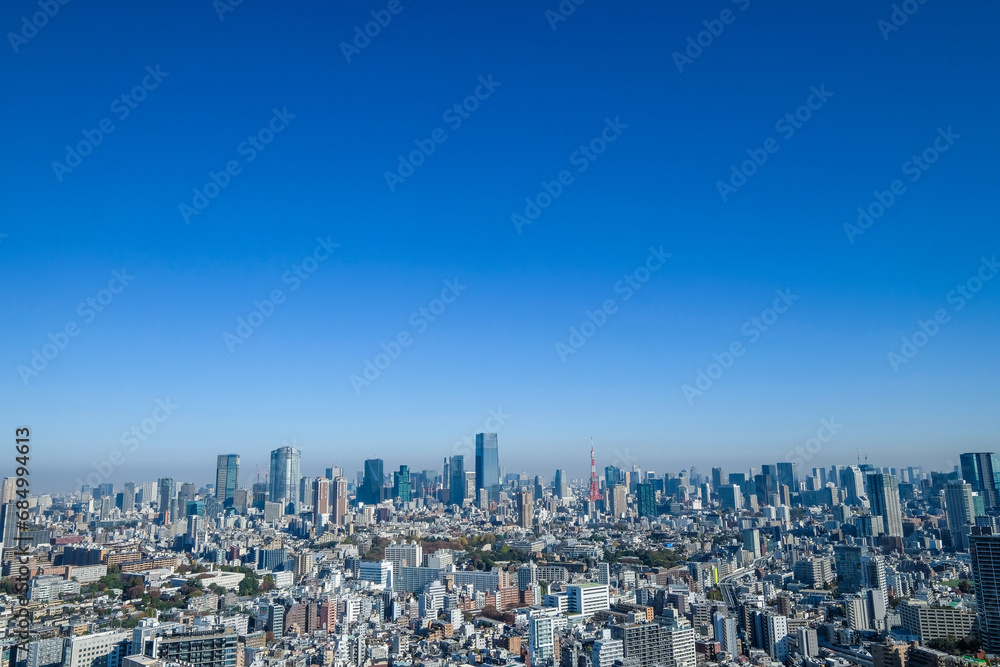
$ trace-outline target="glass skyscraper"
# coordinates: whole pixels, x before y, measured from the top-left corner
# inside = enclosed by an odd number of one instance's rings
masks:
[[[450,495],[449,500],[451,504],[461,505],[466,496],[466,486],[464,464],[464,455],[457,455],[451,457],[449,464],[451,478],[450,481]]]
[[[269,490],[268,501],[281,503],[286,506],[291,503],[295,503],[299,498],[301,454],[298,449],[288,446],[284,446],[271,451]]]
[[[238,487],[238,477],[240,460],[238,455],[234,454],[218,455],[217,460],[217,473],[215,493],[215,497],[219,504],[226,508],[232,507],[235,492]]]
[[[565,471],[562,469],[556,469],[553,488],[554,495],[561,498],[566,498],[570,497],[568,482],[566,478]]]
[[[401,465],[399,471],[394,474],[394,487],[393,491],[396,498],[402,502],[410,502],[412,498],[412,490],[411,477],[409,469],[407,465]]]
[[[986,508],[996,508],[1000,503],[1000,458],[994,453],[979,452],[981,453],[964,453],[960,455],[960,468],[963,479],[971,485],[973,490],[978,492],[983,497]]]
[[[657,512],[655,490],[652,483],[646,482],[637,485],[637,504],[640,517],[653,517],[657,516]]]
[[[384,482],[383,463],[382,459],[367,459],[364,465],[364,474],[360,496],[360,500],[366,504],[370,504],[374,505],[381,502],[382,487]]]
[[[475,462],[476,490],[484,489],[490,501],[499,502],[500,496],[500,474],[497,433],[481,433],[476,435]]]

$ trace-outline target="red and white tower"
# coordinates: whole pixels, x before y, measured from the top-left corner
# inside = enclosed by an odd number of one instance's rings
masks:
[[[599,484],[596,472],[596,468],[594,454],[593,440],[592,439],[591,454],[591,478],[589,499],[592,501],[596,501],[601,500],[601,496],[599,488]]]

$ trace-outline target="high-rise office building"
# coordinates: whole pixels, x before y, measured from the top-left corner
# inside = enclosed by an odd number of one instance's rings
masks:
[[[996,453],[980,452],[978,453],[964,453],[960,455],[960,471],[963,479],[971,485],[973,490],[983,496],[984,502],[987,509],[1000,507],[1000,459]]]
[[[786,485],[791,493],[795,493],[799,491],[799,481],[797,467],[794,462],[779,462],[777,466],[778,485]]]
[[[371,505],[378,505],[382,500],[382,489],[384,482],[383,459],[366,459],[364,465],[364,475],[361,489],[358,494],[360,502]]]
[[[393,496],[400,501],[405,503],[412,501],[412,492],[411,477],[409,469],[407,465],[401,465],[398,472],[393,473]]]
[[[462,505],[467,496],[466,479],[466,474],[464,468],[464,455],[456,455],[451,457],[449,464],[450,480],[450,493],[449,500],[450,504],[458,505]]]
[[[270,460],[269,495],[268,500],[271,502],[280,503],[286,512],[289,505],[297,504],[300,496],[300,477],[301,455],[300,451],[290,446],[283,446],[271,451]]]
[[[608,513],[617,518],[619,518],[628,511],[627,502],[627,487],[623,484],[615,484],[607,494],[609,503]]]
[[[346,517],[348,500],[348,487],[346,478],[342,476],[338,476],[333,481],[331,485],[331,519],[334,524],[339,525],[343,525]]]
[[[500,486],[500,472],[497,433],[480,433],[476,435],[475,456],[476,490],[484,489],[489,500],[493,502],[499,502]]]
[[[142,484],[141,497],[140,499],[143,506],[148,508],[153,502],[158,502],[159,496],[158,482],[145,482]]]
[[[969,539],[980,635],[983,643],[983,649],[988,653],[995,654],[1000,653],[1000,535],[993,534],[990,528],[974,527]]]
[[[20,545],[16,539],[19,531],[18,528],[17,512],[15,502],[0,504],[0,537],[2,537],[2,545],[4,549],[14,548]],[[4,550],[0,548],[0,553]]]
[[[216,499],[222,507],[229,508],[233,506],[233,500],[235,492],[238,487],[238,480],[240,460],[238,455],[234,454],[217,455],[217,469],[215,493]]]
[[[891,537],[903,537],[902,516],[898,486],[898,478],[890,474],[871,473],[866,476],[868,497],[871,505],[872,514],[881,516],[885,534]]]
[[[865,493],[864,478],[859,466],[848,466],[846,467],[840,467],[839,487],[845,490],[845,500],[846,504],[854,506],[863,506],[862,497]]]
[[[534,505],[533,498],[533,493],[530,487],[525,486],[520,488],[517,496],[518,500],[518,525],[525,530],[531,530],[533,526]]]
[[[173,478],[159,478],[158,483],[159,494],[158,501],[158,509],[161,514],[166,511],[170,511],[171,503],[176,504],[177,490],[176,484]],[[171,516],[172,521],[175,517]]]
[[[862,562],[863,552],[862,547],[842,544],[836,544],[834,548],[834,558],[838,589],[843,593],[856,593],[861,590],[863,582]]]
[[[605,467],[605,488],[610,489],[622,482],[621,475],[621,471],[616,466],[610,465]]]
[[[12,477],[7,477],[3,479],[2,485],[2,489],[0,489],[0,503],[14,502],[18,498],[16,493],[17,487],[16,482],[18,478]]]
[[[313,482],[313,487],[312,491],[313,499],[313,521],[315,525],[319,526],[321,520],[321,516],[330,514],[330,493],[331,480],[325,477],[317,477]]]
[[[743,494],[741,489],[738,485],[732,484],[728,484],[718,487],[717,491],[720,500],[720,504],[723,509],[731,509],[737,511],[743,509]]]
[[[754,558],[759,558],[763,555],[762,550],[760,531],[755,528],[747,528],[742,531],[743,537],[743,549],[751,553]]]
[[[637,484],[636,491],[638,512],[640,517],[653,517],[657,516],[657,512],[655,488],[653,484],[649,482]]]
[[[725,476],[723,467],[713,467],[711,472],[712,476],[712,488],[717,493],[719,488],[723,485],[728,483],[728,480]]]
[[[947,508],[947,514],[948,530],[951,536],[952,544],[956,549],[968,549],[968,533],[966,526],[975,523],[975,511],[972,492],[972,486],[967,482],[958,481],[947,484],[945,488],[945,500]]]
[[[134,511],[135,507],[135,499],[136,497],[135,482],[126,482],[123,487],[122,502],[122,511],[126,513],[129,512]]]
[[[565,470],[561,469],[557,469],[555,473],[553,492],[558,498],[569,498],[571,494],[569,488],[568,481],[566,477]]]

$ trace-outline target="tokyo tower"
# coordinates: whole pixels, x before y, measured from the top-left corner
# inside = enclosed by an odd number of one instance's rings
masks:
[[[589,499],[592,501],[596,501],[601,500],[601,496],[599,486],[596,470],[594,454],[593,440],[592,438],[591,453],[591,475]]]

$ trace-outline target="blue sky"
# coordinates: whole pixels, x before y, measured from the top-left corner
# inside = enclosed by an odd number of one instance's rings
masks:
[[[367,457],[435,469],[499,409],[501,462],[508,472],[584,475],[593,436],[600,466],[616,462],[661,472],[720,464],[733,470],[789,458],[828,418],[843,426],[805,466],[853,461],[862,449],[874,464],[949,468],[962,450],[995,450],[1000,419],[994,407],[1000,280],[985,283],[959,310],[955,294],[1000,248],[997,226],[996,40],[997,6],[928,2],[888,33],[892,3],[585,2],[551,27],[559,3],[426,3],[338,3],[243,2],[221,16],[212,2],[66,3],[34,33],[22,23],[41,10],[37,2],[15,1],[1,11],[2,116],[8,121],[0,206],[0,398],[4,433],[26,424],[34,433],[33,485],[43,491],[66,489],[120,451],[107,476],[116,483],[170,474],[180,480],[211,482],[216,453],[240,452],[247,482],[272,448],[294,441],[303,451],[303,473],[314,474],[333,462],[355,471]],[[844,230],[897,179],[898,196],[863,234]],[[225,337],[276,289],[281,302],[241,343]],[[889,359],[941,308],[946,319],[905,364]],[[573,354],[558,347],[609,299],[612,311]],[[113,128],[70,172],[54,164],[103,124]],[[384,174],[430,140],[435,150],[391,189]],[[347,60],[342,45],[374,18],[392,19]],[[559,193],[529,226],[512,222],[544,188]],[[627,300],[625,276],[642,277],[651,248],[669,256]],[[718,188],[751,154],[764,162],[732,192]],[[183,215],[213,174],[224,185],[198,214]],[[56,354],[31,362],[68,324],[79,327]],[[745,350],[724,370],[708,368],[736,342]],[[145,439],[130,450],[121,435],[145,421]],[[376,357],[399,336],[409,341],[394,360]],[[772,322],[777,289],[797,297]],[[689,38],[707,44],[679,69]],[[936,160],[925,169],[905,164],[927,149]],[[361,384],[367,361],[385,366],[369,385]],[[796,111],[804,118],[792,134],[777,122]],[[695,395],[700,370],[717,377]],[[90,316],[87,298],[108,302]]]

